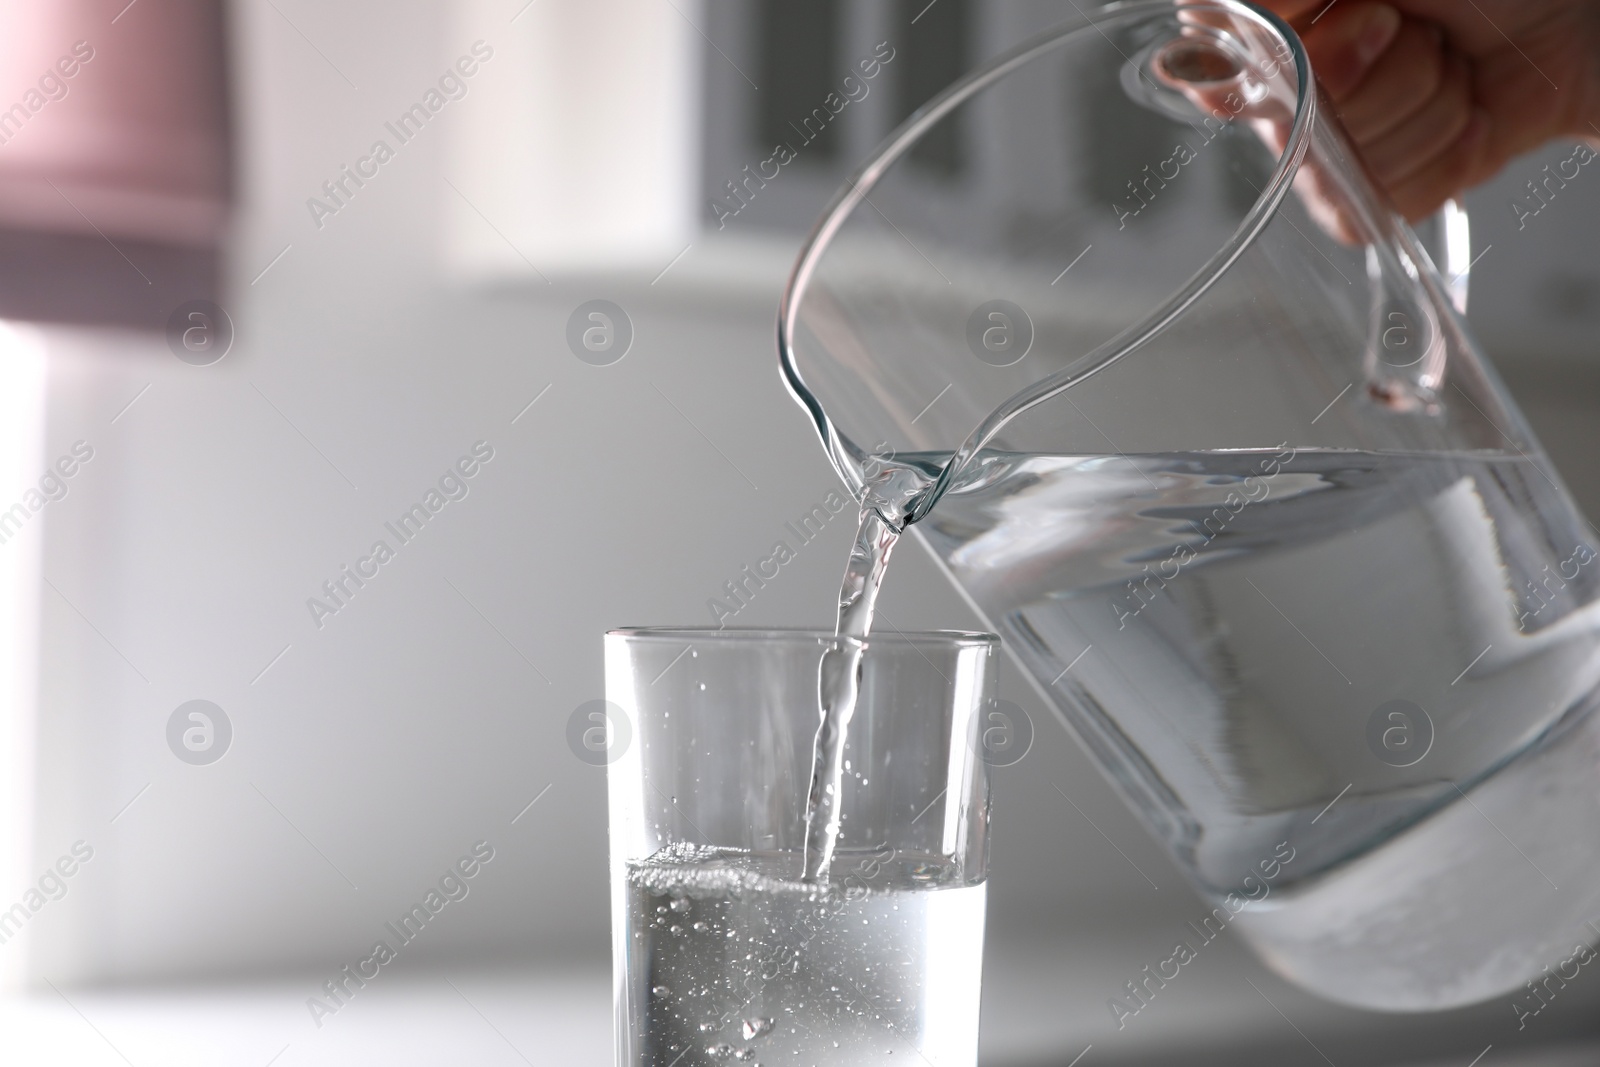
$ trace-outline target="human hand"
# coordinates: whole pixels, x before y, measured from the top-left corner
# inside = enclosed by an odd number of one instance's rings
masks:
[[[1600,0],[1332,0],[1259,0],[1300,32],[1318,79],[1373,174],[1405,217],[1415,221],[1432,214],[1450,197],[1493,176],[1510,159],[1557,137],[1582,137],[1600,142]]]

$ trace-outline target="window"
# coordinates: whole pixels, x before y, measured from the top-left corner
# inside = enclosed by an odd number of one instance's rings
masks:
[[[896,69],[896,112],[899,119],[907,118],[916,108],[949,85],[973,66],[973,4],[968,0],[897,0],[897,12],[903,25],[907,26],[904,63]],[[960,121],[941,124],[913,148],[912,161],[944,175],[956,175],[963,171],[967,153]]]

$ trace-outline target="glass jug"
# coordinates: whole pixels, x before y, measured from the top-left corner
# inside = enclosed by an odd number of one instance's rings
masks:
[[[1283,22],[1242,2],[1143,0],[1099,9],[1002,55],[923,106],[847,183],[812,231],[779,311],[781,368],[843,478],[867,505],[913,528],[1026,669],[1042,695],[1229,924],[1278,972],[1324,997],[1379,1010],[1433,1010],[1510,991],[1600,937],[1600,725],[1590,712],[1600,680],[1600,574],[1594,538],[1465,326],[1466,218],[1452,208],[1432,223],[1434,253],[1382,200],[1316,88],[1302,45]]]

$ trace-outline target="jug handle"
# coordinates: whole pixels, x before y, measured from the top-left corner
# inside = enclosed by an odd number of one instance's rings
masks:
[[[1467,309],[1470,271],[1472,263],[1469,219],[1464,205],[1458,198],[1447,201],[1437,214],[1420,224],[1418,228],[1419,240],[1432,259],[1444,281],[1452,303],[1458,313],[1465,316]]]

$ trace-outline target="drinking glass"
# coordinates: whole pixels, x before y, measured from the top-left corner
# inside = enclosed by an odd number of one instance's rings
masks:
[[[831,633],[763,630],[623,629],[605,635],[607,727],[611,732],[609,787],[616,1047],[618,1067],[725,1067],[732,1063],[973,1067],[976,1057],[988,843],[989,781],[980,732],[996,686],[997,639],[990,634],[949,632],[873,635],[864,654],[859,702],[848,733],[840,836],[826,883],[801,881],[807,796],[819,719],[818,670]]]

